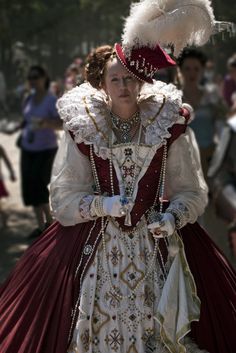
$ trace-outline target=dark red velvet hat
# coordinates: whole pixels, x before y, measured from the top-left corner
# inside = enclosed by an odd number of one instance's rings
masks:
[[[154,48],[146,47],[148,46],[137,48],[133,48],[127,56],[125,52],[120,44],[116,43],[115,45],[115,49],[117,56],[122,64],[129,72],[140,80],[150,83],[153,83],[153,76],[159,69],[164,68],[171,66],[175,66],[176,64],[174,60],[172,60],[170,56],[158,45]]]

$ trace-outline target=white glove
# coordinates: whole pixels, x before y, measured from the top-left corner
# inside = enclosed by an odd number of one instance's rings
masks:
[[[121,201],[122,199],[123,198],[119,195],[115,195],[117,196],[108,197],[100,196],[95,196],[91,204],[90,209],[90,213],[92,217],[96,216],[101,217],[105,216],[120,217],[126,216],[132,209],[133,205],[133,202],[127,198],[125,203]]]
[[[170,213],[163,213],[159,215],[161,215],[161,219],[159,221],[149,224],[148,227],[155,238],[162,238],[166,236],[169,236],[173,234],[175,230],[175,220],[174,216]]]
[[[121,196],[119,195],[115,195],[117,196],[108,197],[104,197],[102,202],[104,214],[107,215],[114,217],[120,217],[124,216],[124,212],[123,214],[122,211]]]

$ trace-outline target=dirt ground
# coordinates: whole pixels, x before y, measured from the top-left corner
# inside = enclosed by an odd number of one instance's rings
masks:
[[[7,212],[9,217],[8,221],[9,225],[7,229],[0,228],[0,283],[4,280],[11,270],[18,259],[31,243],[27,238],[27,235],[37,226],[31,208],[24,207],[21,200],[20,189],[19,166],[19,149],[16,147],[15,142],[17,138],[17,134],[7,135],[0,133],[0,144],[4,146],[14,167],[17,177],[17,181],[13,183],[9,180],[9,176],[7,171],[4,167],[2,168],[5,178],[5,182],[10,193],[10,197],[4,201],[4,205],[3,206]],[[224,223],[215,216],[212,207],[208,207],[204,219],[205,226],[217,244],[223,251],[231,262],[234,260],[231,258],[226,235],[226,228]]]

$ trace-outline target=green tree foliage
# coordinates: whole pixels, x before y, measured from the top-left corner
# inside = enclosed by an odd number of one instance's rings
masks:
[[[47,65],[53,76],[58,75],[62,75],[64,68],[68,65],[75,55],[83,56],[93,47],[103,43],[113,43],[120,40],[121,33],[124,19],[128,14],[131,0],[56,0],[0,0],[0,67],[14,84],[15,79],[15,63],[13,59],[13,49],[16,42],[23,43],[26,54],[31,60],[31,62],[39,62]],[[236,15],[236,0],[213,0],[216,17],[221,20],[228,20],[235,21]],[[222,45],[222,39],[216,38],[215,44],[211,44],[206,47],[210,55],[221,61],[223,56],[230,55],[235,47],[235,39],[231,40],[226,40]]]

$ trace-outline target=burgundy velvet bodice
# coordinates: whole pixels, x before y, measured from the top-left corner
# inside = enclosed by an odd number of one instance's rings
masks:
[[[145,212],[153,205],[155,198],[159,182],[164,147],[163,146],[157,150],[146,172],[139,182],[137,195],[135,200],[135,204],[132,210],[131,214],[132,226],[135,226]],[[109,160],[107,159],[105,160],[98,156],[94,154],[94,159],[102,193],[105,193],[112,196],[110,175],[109,168]],[[167,148],[186,130],[186,125],[175,124],[170,130],[171,136],[167,141]],[[113,179],[114,191],[116,195],[120,194],[118,181],[114,167],[113,168]],[[90,158],[89,146],[82,143],[77,145],[81,152]],[[117,219],[117,220],[122,228],[127,228],[124,225],[124,217]]]

